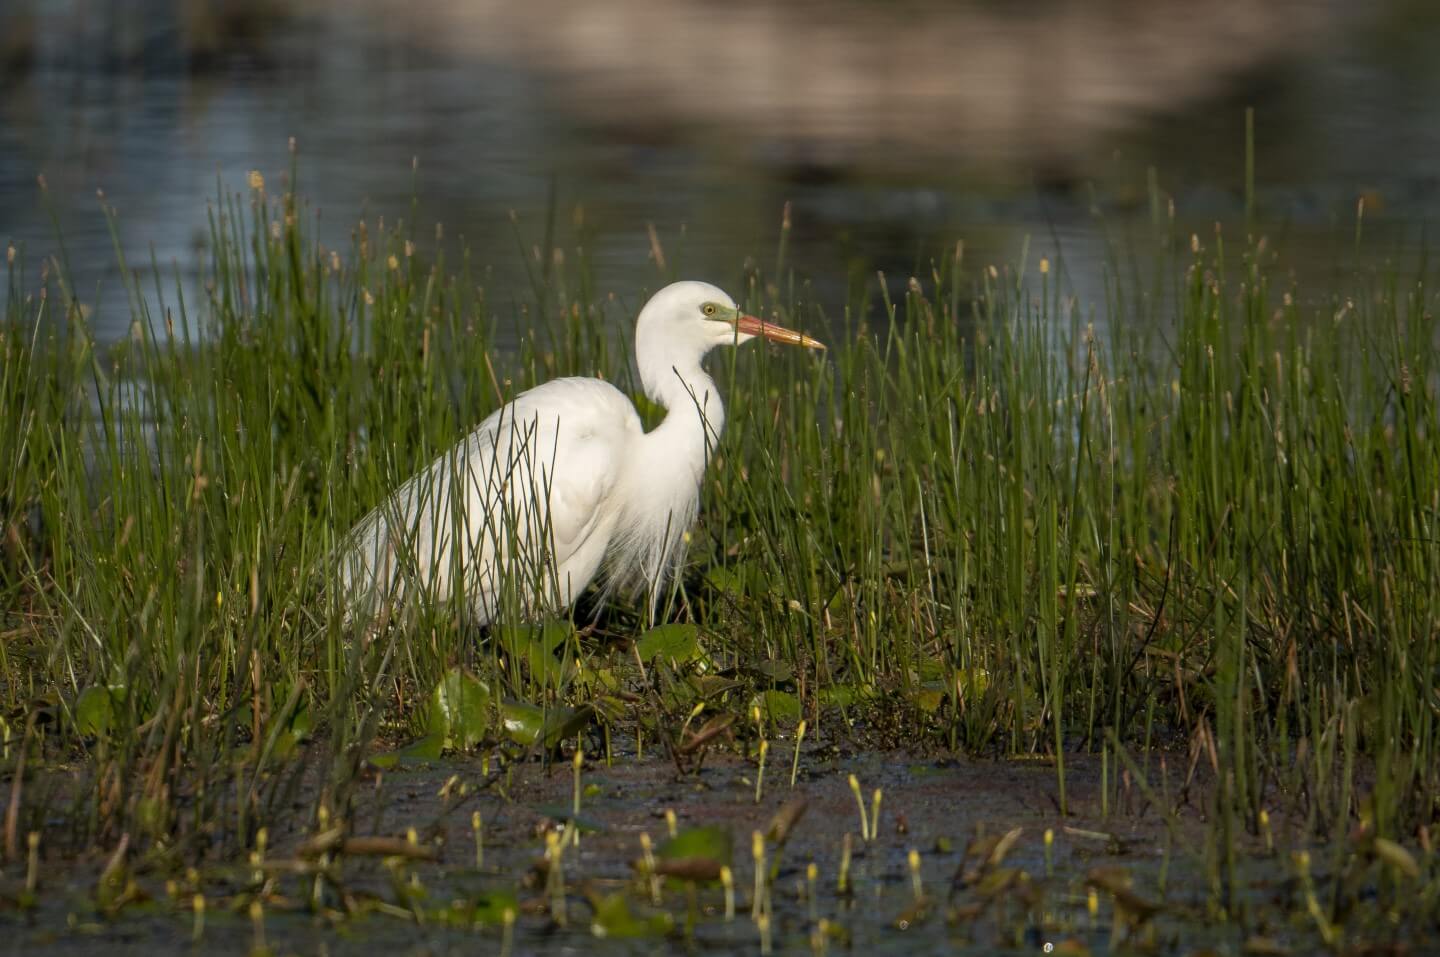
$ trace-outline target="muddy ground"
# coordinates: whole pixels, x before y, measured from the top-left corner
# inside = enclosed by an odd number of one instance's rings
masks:
[[[575,788],[571,762],[532,759],[506,767],[468,755],[374,775],[353,817],[352,836],[403,839],[414,828],[418,859],[346,854],[332,882],[316,883],[306,845],[313,828],[275,835],[266,851],[261,913],[255,914],[255,870],[243,864],[188,874],[133,865],[133,900],[107,914],[96,902],[101,860],[43,861],[37,907],[0,911],[7,930],[0,954],[296,953],[300,954],[599,953],[612,954],[761,952],[761,932],[751,917],[754,876],[752,832],[765,832],[780,809],[799,799],[805,808],[784,842],[770,895],[774,952],[1085,954],[1118,950],[1164,953],[1304,952],[1315,928],[1305,926],[1287,854],[1268,854],[1261,835],[1239,832],[1233,842],[1248,875],[1234,893],[1219,877],[1217,831],[1206,819],[1209,799],[1198,785],[1185,793],[1186,757],[1174,754],[1162,781],[1158,759],[1149,762],[1144,785],[1089,754],[1067,758],[1068,815],[1060,814],[1056,768],[1047,760],[977,760],[813,749],[803,753],[795,786],[789,786],[793,742],[774,742],[757,804],[755,761],[736,754],[711,755],[700,770],[682,774],[665,758],[621,754],[584,765],[580,841],[562,853],[563,895],[544,878],[545,835],[570,813]],[[667,838],[667,809],[680,829],[717,825],[733,835],[735,918],[727,920],[722,886],[662,886],[658,908],[634,863],[642,858],[642,832],[658,846]],[[860,782],[868,812],[875,787],[883,792],[875,839],[865,842],[850,775]],[[594,903],[617,894],[635,921],[605,924]],[[512,894],[519,913],[508,945],[494,905]],[[846,833],[854,848],[846,892],[837,888]],[[472,814],[482,818],[484,865],[476,868]],[[207,897],[204,924],[197,941],[193,901],[197,889]],[[20,878],[13,864],[4,874],[10,885]],[[918,851],[919,896],[911,867]],[[460,782],[471,796],[456,799]]]

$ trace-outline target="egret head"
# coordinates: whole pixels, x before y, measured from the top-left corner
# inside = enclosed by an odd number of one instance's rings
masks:
[[[759,336],[778,342],[824,350],[823,344],[803,334],[743,313],[730,296],[716,286],[699,281],[681,281],[667,286],[655,294],[645,306],[637,321],[637,349],[643,349],[645,345],[665,343],[664,349],[677,354],[692,353],[698,358],[717,345],[739,345]]]

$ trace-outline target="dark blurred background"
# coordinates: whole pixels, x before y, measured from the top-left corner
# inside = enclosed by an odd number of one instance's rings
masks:
[[[1255,107],[1258,214],[1298,264],[1332,262],[1353,236],[1356,199],[1366,197],[1366,256],[1376,263],[1414,255],[1440,202],[1440,5],[1426,0],[1015,0],[744,3],[698,0],[7,0],[0,4],[0,240],[22,245],[31,264],[58,251],[57,229],[35,183],[42,173],[80,294],[97,305],[102,336],[120,332],[124,301],[96,189],[117,208],[128,257],[194,272],[204,245],[206,204],[218,189],[242,190],[252,168],[279,190],[292,136],[298,141],[300,189],[323,213],[325,240],[340,245],[360,215],[415,218],[427,242],[436,221],[494,271],[496,294],[521,296],[522,246],[540,239],[551,207],[565,243],[584,241],[602,293],[656,284],[650,225],[679,273],[733,286],[750,257],[773,264],[783,204],[792,202],[791,263],[835,295],[877,267],[901,278],[964,241],[969,269],[1015,261],[1028,236],[1032,258],[1061,251],[1070,287],[1097,306],[1102,268],[1115,248],[1150,229],[1149,169],[1185,230],[1243,218],[1244,108]],[[517,212],[525,244],[517,244],[508,211]]]

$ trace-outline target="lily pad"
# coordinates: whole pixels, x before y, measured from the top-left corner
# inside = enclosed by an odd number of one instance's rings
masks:
[[[544,708],[524,702],[506,701],[500,705],[500,715],[503,732],[510,740],[527,747],[537,742],[544,728],[546,714]]]
[[[936,681],[943,681],[947,676],[949,669],[946,661],[942,658],[924,657],[917,663],[916,670],[920,679],[925,682]]]
[[[556,747],[563,741],[576,735],[594,721],[596,714],[595,708],[587,703],[574,708],[563,707],[549,709],[544,727],[544,743],[547,748]]]
[[[557,687],[568,682],[574,674],[574,663],[556,655],[572,637],[573,629],[569,623],[552,621],[532,631],[530,640],[522,655],[533,678],[543,680],[548,686]]]
[[[697,690],[690,682],[683,680],[674,680],[666,682],[662,680],[662,687],[660,698],[667,712],[672,713],[688,712],[699,697]]]
[[[792,693],[771,689],[755,695],[751,702],[752,707],[758,706],[771,721],[797,722],[801,716],[801,705],[799,699]]]
[[[595,697],[592,702],[597,715],[603,722],[613,724],[628,716],[635,706],[631,699],[616,695],[602,694]]]
[[[569,659],[558,658],[552,650],[548,650],[538,643],[527,646],[522,658],[532,679],[541,683],[544,687],[551,688],[563,687],[571,681],[574,675],[574,665]]]
[[[914,700],[919,710],[928,715],[932,715],[936,713],[944,702],[946,694],[946,689],[939,687],[932,687],[928,686],[921,688],[915,696]]]
[[[273,754],[277,759],[286,759],[297,750],[298,746],[310,736],[314,728],[314,722],[307,703],[302,701],[291,715],[284,728],[276,739]]]
[[[426,729],[431,736],[439,736],[444,748],[467,749],[476,746],[487,736],[491,721],[491,694],[488,686],[478,678],[458,666],[446,672],[431,694]]]
[[[745,584],[743,575],[732,568],[718,566],[709,570],[705,576],[707,583],[713,588],[720,592],[734,596],[742,596],[745,592]]]
[[[379,769],[386,770],[400,766],[429,763],[440,759],[444,745],[443,738],[437,734],[429,734],[400,748],[373,755],[369,758],[370,764]]]
[[[549,621],[535,630],[532,640],[552,654],[568,641],[574,633],[574,629],[568,621]]]
[[[753,672],[775,683],[789,682],[794,676],[794,667],[791,662],[781,659],[772,659],[755,662],[750,668]]]
[[[688,675],[684,680],[697,697],[707,700],[713,700],[741,686],[739,681],[717,675]]]
[[[870,689],[861,686],[849,685],[834,685],[819,689],[818,697],[821,704],[825,706],[842,708],[854,706],[871,695]]]
[[[85,688],[75,701],[73,710],[75,729],[79,734],[89,737],[100,736],[108,733],[113,729],[118,708],[126,700],[127,690],[124,685],[98,685]]]
[[[632,914],[627,896],[623,891],[603,896],[592,896],[591,901],[593,912],[590,929],[597,938],[613,938],[658,937],[669,933],[673,926],[673,919],[669,913],[660,912],[640,919]]]
[[[695,659],[699,655],[698,628],[695,624],[674,623],[658,626],[647,631],[637,642],[637,652],[641,660],[648,663],[659,657],[674,664],[684,664]]]
[[[587,703],[576,708],[564,707],[554,707],[546,709],[525,702],[508,701],[501,703],[500,710],[503,731],[508,738],[516,743],[527,747],[543,741],[546,748],[556,747],[560,742],[577,734],[593,721],[596,714],[595,708]]]
[[[990,684],[990,674],[988,670],[980,668],[956,669],[954,673],[954,684],[961,698],[966,699],[978,698],[987,690]]]
[[[518,917],[520,912],[519,899],[513,890],[503,889],[486,893],[475,900],[472,918],[475,924],[483,926],[499,926],[504,924],[506,910]]]
[[[585,672],[599,688],[606,692],[615,692],[621,690],[623,686],[622,681],[613,668],[598,668]]]
[[[701,859],[711,861],[720,866],[727,866],[731,864],[733,853],[733,837],[728,829],[717,826],[700,826],[680,830],[676,835],[663,843],[656,849],[656,857],[663,860]]]
[[[568,621],[554,620],[539,624],[504,625],[498,633],[499,643],[507,657],[524,664],[531,677],[549,687],[559,687],[574,678],[575,664],[565,656],[557,657],[557,653],[572,637],[574,629]]]

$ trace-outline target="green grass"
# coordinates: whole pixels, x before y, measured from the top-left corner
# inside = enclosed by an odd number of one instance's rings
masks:
[[[345,630],[323,560],[358,517],[512,394],[558,374],[600,374],[634,393],[626,343],[642,290],[618,304],[593,286],[582,254],[541,251],[529,289],[496,295],[432,235],[360,223],[340,253],[307,239],[304,204],[257,190],[214,206],[202,302],[160,268],[132,272],[130,336],[97,343],[57,264],[40,275],[11,259],[0,353],[0,699],[15,816],[6,836],[13,856],[31,829],[77,851],[128,834],[187,854],[240,852],[299,793],[314,816],[343,816],[368,755],[426,729],[427,696],[451,666],[467,667],[501,696],[541,705],[594,703],[614,734],[634,734],[613,693],[643,691],[650,739],[680,725],[696,702],[745,716],[756,691],[781,690],[819,734],[992,753],[1071,753],[1115,742],[1131,754],[1188,749],[1214,777],[1216,835],[1255,828],[1262,807],[1285,813],[1302,834],[1342,837],[1358,819],[1380,835],[1403,838],[1436,819],[1440,789],[1440,532],[1439,365],[1429,274],[1347,272],[1338,289],[1319,293],[1286,285],[1285,263],[1260,240],[1193,239],[1157,222],[1158,267],[1151,283],[1111,278],[1107,302],[1074,303],[1062,289],[1060,262],[991,270],[949,258],[908,283],[886,276],[861,285],[843,315],[824,315],[778,254],[774,272],[720,280],[748,305],[829,339],[824,359],[752,348],[712,357],[731,413],[671,619],[697,623],[705,662],[737,682],[701,678],[699,663],[654,666],[643,689],[626,642],[642,632],[640,609],[610,609],[597,633],[563,630],[537,654],[524,627],[464,633],[450,608],[429,608],[407,626],[359,636]],[[494,348],[504,328],[523,330],[516,350]],[[22,755],[46,771],[13,784]]]

